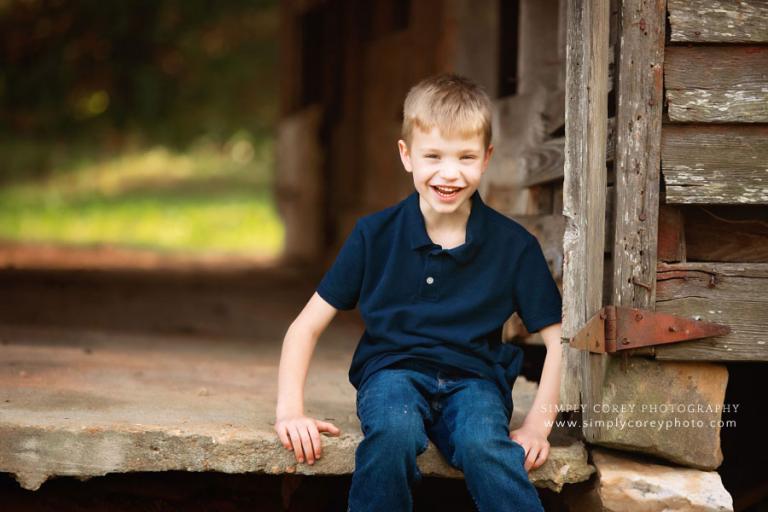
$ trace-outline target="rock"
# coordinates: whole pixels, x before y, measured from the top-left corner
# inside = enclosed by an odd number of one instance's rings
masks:
[[[597,470],[597,478],[591,487],[586,487],[580,494],[577,488],[569,488],[564,501],[568,504],[568,512],[623,512],[628,510],[646,512],[716,512],[733,511],[733,504],[731,496],[725,489],[717,472],[654,463],[646,461],[634,455],[599,449],[593,449],[592,454],[593,462]]]
[[[583,417],[586,423],[602,422],[594,437],[585,431],[587,442],[624,450],[648,453],[682,465],[707,470],[715,469],[722,463],[723,457],[720,445],[720,423],[728,375],[726,367],[719,364],[684,362],[661,362],[635,357],[624,361],[617,359],[608,361],[603,389],[603,402],[586,407]]]

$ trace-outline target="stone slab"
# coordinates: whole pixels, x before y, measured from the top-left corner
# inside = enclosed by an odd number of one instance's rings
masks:
[[[0,325],[0,471],[12,473],[24,489],[36,490],[51,476],[71,476],[85,478],[119,472],[180,470],[246,473],[350,474],[354,468],[354,451],[362,436],[356,415],[354,390],[347,380],[347,369],[361,329],[357,322],[336,321],[318,343],[306,387],[307,413],[335,423],[342,431],[341,437],[324,437],[323,458],[313,465],[295,463],[292,453],[283,448],[273,430],[277,368],[281,340],[272,336],[256,339],[109,332],[70,327],[65,329]],[[550,457],[542,467],[529,473],[534,484],[559,491],[564,484],[586,480],[595,470],[589,465],[583,444],[554,431]],[[432,443],[418,461],[423,475],[461,477],[461,473],[448,465]],[[511,425],[521,422],[532,401],[537,385],[519,377],[514,393],[516,408]]]

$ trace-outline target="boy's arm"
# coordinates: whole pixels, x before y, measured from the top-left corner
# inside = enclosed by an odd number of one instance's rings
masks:
[[[287,331],[283,342],[278,373],[278,386],[275,429],[282,443],[286,449],[294,450],[297,462],[303,462],[305,457],[310,465],[321,456],[321,442],[319,433],[324,431],[334,435],[340,435],[340,430],[333,424],[307,417],[304,413],[304,388],[309,365],[317,340],[336,314],[338,310],[323,300],[316,291],[296,319],[292,323]]]
[[[562,337],[561,323],[556,323],[541,329],[540,333],[546,346],[547,351],[537,392],[532,407],[520,428],[510,433],[510,438],[522,445],[526,452],[525,466],[526,470],[538,468],[545,462],[549,453],[549,444],[547,440],[557,414],[557,406],[559,402],[559,396],[561,373]]]

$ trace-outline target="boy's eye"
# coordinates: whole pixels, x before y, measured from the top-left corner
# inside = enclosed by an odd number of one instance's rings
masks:
[[[437,158],[437,155],[433,154],[427,154],[426,153],[425,158]]]
[[[474,159],[477,158],[473,155],[466,155],[461,157],[463,159]]]

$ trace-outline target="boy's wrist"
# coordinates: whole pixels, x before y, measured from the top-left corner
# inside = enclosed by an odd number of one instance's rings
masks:
[[[276,415],[278,418],[285,417],[291,417],[300,416],[304,415],[303,405],[289,404],[282,404],[278,402],[276,409]]]
[[[541,434],[545,437],[548,437],[551,432],[553,425],[553,420],[540,414],[535,414],[535,411],[530,411],[523,421],[522,427],[528,429],[533,429]]]

